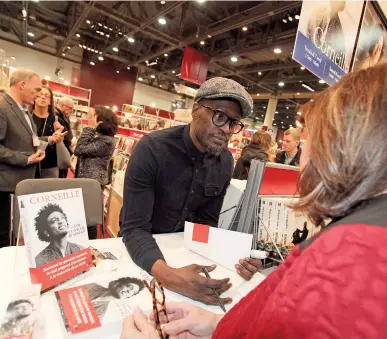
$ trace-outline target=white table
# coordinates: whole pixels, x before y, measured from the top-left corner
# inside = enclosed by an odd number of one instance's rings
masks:
[[[27,259],[24,247],[20,246],[0,249],[1,276],[0,283],[0,310],[5,310],[10,295],[15,284],[30,283],[30,279],[28,271]],[[41,297],[38,312],[38,317],[33,336],[34,339],[58,339],[67,337],[62,321],[60,318],[53,292],[46,292]],[[173,267],[181,267],[194,263],[204,265],[211,265],[212,262],[184,247],[183,233],[177,233],[173,234],[168,234],[156,235],[155,238],[165,257],[169,265]],[[223,296],[231,296],[234,302],[225,308],[229,309],[239,301],[244,296],[264,280],[265,276],[261,274],[257,273],[250,282],[246,282],[234,272],[222,267],[218,266],[215,271],[211,273],[211,278],[220,278],[229,277],[234,286]],[[90,245],[96,248],[113,248],[122,251],[122,257],[119,261],[119,267],[116,272],[127,274],[134,270],[139,270],[129,256],[121,238],[113,238],[109,239],[91,240]],[[181,301],[187,301],[194,303],[214,312],[223,313],[218,306],[209,306],[193,301],[174,292],[166,290],[166,296],[168,300]],[[118,339],[121,331],[121,323],[116,323],[113,327],[109,327],[101,338],[108,339]],[[96,280],[101,279],[107,273],[94,268],[89,274],[87,280],[91,277]],[[72,336],[72,338],[87,338],[87,332]],[[82,284],[82,281],[77,281],[76,284]],[[69,287],[67,285],[62,288]]]

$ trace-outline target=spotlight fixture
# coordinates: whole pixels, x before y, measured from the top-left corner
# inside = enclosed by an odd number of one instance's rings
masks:
[[[175,71],[173,69],[172,74],[175,74]]]
[[[116,72],[117,74],[121,72],[119,71],[118,69]]]
[[[289,108],[289,106],[286,106],[287,111]]]
[[[159,24],[164,25],[167,23],[165,18],[159,18],[158,20]]]
[[[299,69],[304,70],[305,70],[305,67],[302,67]]]
[[[81,46],[85,49],[87,49],[87,46],[85,45]]]
[[[104,35],[108,38],[111,36],[108,34]]]
[[[297,91],[296,95],[300,95],[299,91],[298,93]]]
[[[103,54],[102,51],[98,51],[100,52],[98,53],[102,55]]]
[[[274,126],[276,126],[276,123],[273,123]]]
[[[262,72],[258,72],[258,75],[262,75]]]
[[[95,66],[95,64],[92,60],[90,63],[90,65]]]
[[[326,82],[324,80],[320,79],[319,82],[320,84],[324,84]]]
[[[69,50],[72,48],[69,46],[65,47]]]
[[[135,42],[134,38],[130,37],[128,38],[128,42],[133,43]]]
[[[77,32],[76,37],[80,38],[80,34],[78,33]]]
[[[138,78],[139,81],[143,81],[143,78],[141,77]]]
[[[13,60],[17,59],[13,56],[11,56],[11,59]]]
[[[275,54],[279,54],[283,51],[279,48],[275,48],[274,51]]]
[[[131,69],[130,66],[127,66],[127,70],[130,70]]]
[[[120,51],[119,50],[117,47],[113,47],[113,51],[116,52]]]
[[[297,13],[295,16],[296,21],[297,20],[301,19],[300,18],[300,17]]]
[[[275,111],[275,114],[278,114],[278,111]]]
[[[287,23],[287,22],[286,18],[283,18],[282,21],[283,23]]]
[[[281,81],[281,82],[278,83],[279,88],[280,87],[282,87],[286,84],[285,83]]]
[[[205,42],[204,41],[200,41],[201,46],[202,45],[205,45]]]
[[[91,23],[90,20],[86,20],[86,23],[89,24]]]
[[[35,36],[34,33],[30,32],[28,32],[28,36],[34,37]]]
[[[298,110],[297,115],[301,115],[301,112],[299,111]]]
[[[287,18],[289,21],[290,22],[294,21],[293,20],[293,17],[289,14]]]
[[[63,53],[62,52],[62,56],[65,56],[67,54]]]
[[[312,92],[316,91],[311,87],[305,84],[302,84],[302,86]]]
[[[98,26],[102,27],[103,25],[102,24],[98,22]]]
[[[212,35],[208,34],[208,38],[212,38]]]
[[[165,52],[164,57],[168,57],[168,54],[166,53]]]
[[[151,107],[156,107],[156,104],[155,103],[151,103]]]
[[[33,46],[34,45],[33,42],[29,41],[28,40],[27,44]]]
[[[207,0],[197,0],[197,2],[202,3],[203,3]]]
[[[82,44],[79,44],[79,47],[82,48],[83,48]]]
[[[239,59],[235,56],[232,56],[231,59],[232,62],[237,62],[238,60]]]
[[[260,94],[258,93],[255,95],[260,96]]]
[[[160,88],[162,88],[162,85],[159,85]]]
[[[244,31],[247,31],[249,29],[247,28],[249,27],[246,26],[242,27],[243,32]]]
[[[153,80],[155,77],[155,75],[152,74],[151,77]]]
[[[163,6],[166,2],[167,1],[160,1],[160,2]]]
[[[104,60],[103,56],[99,56],[98,59],[98,60],[103,61]]]

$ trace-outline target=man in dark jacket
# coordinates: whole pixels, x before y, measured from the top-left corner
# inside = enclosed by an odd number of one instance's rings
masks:
[[[73,154],[72,147],[72,142],[73,136],[70,124],[69,118],[73,113],[74,106],[73,102],[70,98],[66,97],[62,97],[58,102],[56,109],[58,118],[58,122],[64,127],[64,132],[68,132],[67,133],[64,138],[64,143],[66,147],[71,155]],[[59,169],[59,178],[66,178],[68,171],[67,169]]]
[[[283,151],[277,156],[276,161],[278,163],[284,164],[292,166],[299,166],[302,149],[299,147],[300,143],[301,133],[299,129],[295,128],[291,128],[284,132],[283,145]]]

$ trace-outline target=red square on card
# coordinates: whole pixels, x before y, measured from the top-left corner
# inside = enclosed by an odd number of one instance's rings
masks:
[[[209,237],[210,226],[199,224],[194,224],[193,230],[192,241],[195,241],[204,243],[208,243]]]

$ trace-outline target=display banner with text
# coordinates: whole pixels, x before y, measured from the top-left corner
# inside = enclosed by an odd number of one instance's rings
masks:
[[[293,59],[297,61],[306,68],[328,84],[333,85],[339,81],[343,75],[349,72],[358,30],[360,25],[361,15],[364,4],[364,1],[304,1],[302,7],[293,55]]]

